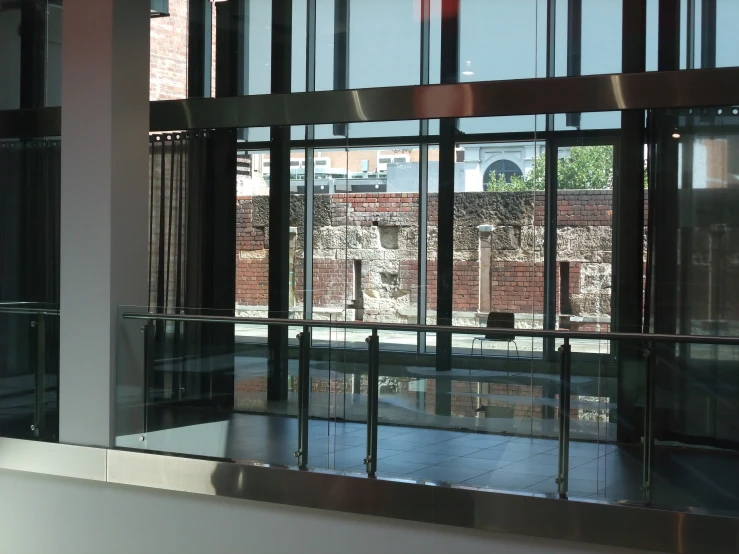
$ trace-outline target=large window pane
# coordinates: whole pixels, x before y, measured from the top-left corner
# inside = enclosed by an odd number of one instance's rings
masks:
[[[580,13],[570,12],[570,7],[577,10],[578,2],[571,3],[567,0],[556,0],[556,76],[621,73],[622,0],[580,0]]]
[[[331,0],[317,0],[316,82],[318,90],[330,90],[336,88],[358,88],[420,84],[421,40],[421,0]],[[432,29],[438,29],[438,15],[432,17]],[[438,13],[438,1],[432,4],[432,13]],[[438,75],[438,65],[432,67],[432,75]],[[348,10],[342,9],[346,3]]]
[[[541,77],[546,76],[546,0],[462,0],[460,8],[460,82],[514,79]]]

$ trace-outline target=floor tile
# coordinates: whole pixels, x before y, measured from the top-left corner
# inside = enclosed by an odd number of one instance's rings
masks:
[[[458,484],[470,479],[488,473],[485,470],[453,467],[437,466],[439,465],[426,468],[407,475],[408,478],[421,479],[443,482],[445,483]]]
[[[492,448],[502,450],[509,452],[516,452],[527,453],[532,455],[536,454],[557,452],[557,444],[548,442],[544,443],[514,442],[509,442],[503,444],[492,447]]]
[[[466,447],[478,447],[482,449],[500,445],[509,442],[512,438],[500,435],[492,435],[473,433],[471,433],[465,436],[452,439],[445,441],[445,444]]]
[[[388,456],[388,461],[395,461],[415,463],[430,465],[434,465],[449,461],[457,457],[455,456],[443,455],[437,454],[421,453],[413,451],[408,452],[400,452],[392,456]]]
[[[529,461],[534,464],[559,466],[559,454],[547,454],[538,454],[531,457]],[[568,460],[570,469],[592,462],[591,458],[586,458],[573,456],[569,456]]]
[[[347,434],[335,435],[328,435],[319,434],[315,435],[309,435],[309,441],[315,440],[322,443],[325,442],[339,446],[360,446],[366,444],[366,434],[364,437]]]
[[[493,459],[515,462],[521,461],[529,458],[533,455],[527,452],[509,451],[496,447],[492,447],[464,456],[470,458]]]
[[[356,446],[344,444],[336,444],[336,441],[324,439],[319,440],[313,439],[309,439],[309,451],[316,454],[321,453],[328,453],[337,452],[353,448],[356,448]]]
[[[513,463],[504,467],[505,471],[513,473],[522,474],[538,475],[544,477],[555,477],[557,474],[557,466],[533,464],[527,460],[525,461]]]
[[[585,495],[589,496],[597,493],[603,484],[593,480],[568,479],[568,493],[575,495],[581,496]],[[552,490],[557,490],[557,485],[554,477],[537,485],[537,487],[541,487],[547,491]]]
[[[497,470],[467,480],[462,483],[463,485],[483,488],[485,487],[503,490],[523,490],[547,479],[541,476],[512,473],[502,470]]]
[[[494,459],[488,459],[464,457],[459,457],[437,465],[448,467],[455,467],[467,469],[482,469],[488,471],[493,471],[511,464],[513,462]]]
[[[402,476],[424,469],[429,466],[422,464],[395,461],[391,461],[387,459],[378,460],[377,473],[378,476],[389,475]]]
[[[389,439],[378,439],[378,446],[388,449],[399,451],[409,451],[414,450],[419,447],[419,444],[401,440],[397,438],[393,438]]]
[[[465,456],[484,449],[480,447],[472,447],[466,446],[450,445],[446,442],[437,443],[432,445],[417,448],[413,451],[421,453],[439,454],[453,456]]]

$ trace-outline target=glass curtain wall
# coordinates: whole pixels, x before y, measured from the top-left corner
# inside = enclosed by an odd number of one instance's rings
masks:
[[[363,473],[371,392],[366,331],[348,324],[437,324],[480,328],[474,335],[455,332],[380,331],[378,473],[467,485],[554,493],[557,489],[560,417],[569,404],[572,494],[620,500],[640,498],[641,445],[647,359],[641,347],[593,337],[572,340],[570,390],[559,374],[563,340],[528,336],[528,330],[606,332],[626,328],[624,305],[636,304],[637,329],[647,313],[654,332],[731,333],[731,217],[722,209],[731,204],[733,107],[720,113],[650,114],[649,156],[651,188],[646,194],[644,132],[621,112],[535,114],[420,122],[411,111],[404,120],[243,129],[237,132],[235,314],[257,321],[236,325],[233,358],[234,410],[228,412],[227,456],[291,465],[297,431],[299,328],[260,324],[263,317],[302,318],[331,325],[311,330],[309,435],[316,439],[306,466]],[[237,83],[221,89],[224,96],[620,73],[624,64],[623,0],[459,0],[458,34],[441,29],[457,15],[444,12],[442,1],[294,0],[290,19],[272,11],[273,2],[221,2],[216,9],[241,23],[236,64]],[[658,411],[658,440],[724,447],[732,441],[730,402],[716,394],[717,385],[734,386],[724,366],[732,353],[713,347],[666,347],[656,352],[665,393]],[[689,68],[724,64],[718,52],[730,50],[720,38],[714,62],[705,36],[712,8],[729,18],[727,5],[701,0],[680,13],[681,58]],[[678,463],[664,462],[660,486],[665,499],[680,493]],[[656,53],[655,3],[648,2],[646,56]],[[647,200],[661,209],[649,229],[649,253],[642,239]],[[698,199],[696,182],[715,183],[721,197]],[[627,354],[637,377],[626,384],[624,363]],[[641,272],[648,261],[649,286],[642,286]],[[641,306],[644,290],[660,290]],[[632,288],[630,299],[616,285]],[[631,221],[639,231],[624,232]]]

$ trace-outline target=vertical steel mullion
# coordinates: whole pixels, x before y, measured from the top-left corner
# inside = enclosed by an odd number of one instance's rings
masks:
[[[269,240],[268,313],[271,318],[289,318],[289,224],[290,202],[290,126],[272,126],[270,152],[271,174],[269,196]],[[292,0],[272,0],[271,83],[271,94],[288,94],[291,90],[292,45]],[[286,400],[288,375],[288,329],[284,326],[270,325],[268,329],[268,400]]]
[[[455,149],[458,127],[457,119],[440,119],[438,218],[437,291],[437,325],[451,325],[453,314],[453,283],[454,201],[454,185],[456,154]],[[441,84],[456,84],[459,79],[459,20],[460,0],[442,0],[441,47]],[[450,371],[452,366],[452,336],[449,332],[437,333],[436,360],[437,371]],[[436,379],[436,414],[449,416],[451,412],[451,380]]]
[[[46,389],[46,316],[43,314],[39,314],[36,322],[36,371],[35,418],[33,432],[35,437],[39,438],[41,434],[46,432],[45,419]]]
[[[702,0],[701,39],[701,69],[711,69],[716,67],[717,49],[717,0]]]
[[[152,280],[152,256],[154,229],[155,214],[154,209],[154,196],[155,182],[154,178],[155,168],[155,137],[151,136],[149,138],[149,172],[150,170],[149,183],[149,233],[148,272],[148,292],[147,303],[151,309],[151,294],[153,285]]]
[[[696,0],[684,0],[687,2],[686,33],[686,70],[695,69],[695,58],[696,42],[695,38],[696,30]]]
[[[653,421],[654,399],[654,378],[656,358],[655,345],[651,340],[645,354],[647,361],[647,369],[645,373],[645,397],[644,420],[643,465],[643,491],[645,500],[648,504],[652,499],[652,485],[654,440]]]
[[[46,52],[47,30],[48,0],[21,0],[21,14],[20,35],[21,49],[20,72],[20,109],[26,109],[42,108],[45,104],[46,90]]]
[[[546,78],[553,78],[556,73],[556,58],[555,54],[556,48],[556,0],[547,0],[547,13],[546,54]],[[551,132],[555,127],[554,122],[555,114],[546,114],[546,131]]]
[[[422,140],[419,146],[419,165],[418,246],[417,319],[418,323],[425,324],[427,315],[427,266],[428,254],[427,250],[428,212],[428,169],[429,147],[425,138],[429,133],[429,120],[420,120],[419,125],[419,133]],[[430,24],[431,0],[421,0],[421,32],[420,85],[426,85],[430,84]],[[426,352],[426,333],[420,331],[417,335],[417,350],[419,354]]]
[[[300,348],[299,355],[299,363],[298,388],[299,392],[298,401],[298,416],[299,438],[298,450],[296,453],[299,469],[307,469],[309,453],[309,432],[310,398],[311,391],[310,380],[310,364],[311,330],[309,327],[304,327],[303,331],[298,336]]]
[[[679,69],[680,35],[680,0],[659,0],[658,29],[658,71],[670,71]]]
[[[544,261],[544,312],[543,329],[553,331],[556,327],[556,293],[557,287],[556,278],[557,272],[556,268],[557,260],[557,223],[558,211],[557,207],[558,181],[557,175],[558,169],[558,145],[551,139],[547,139],[545,147],[545,183],[544,200],[545,204]],[[546,336],[543,340],[543,346],[544,357],[548,358],[554,355],[554,339]]]
[[[188,79],[188,97],[211,97],[212,33],[212,0],[189,0],[188,7],[188,63],[187,67]]]
[[[622,114],[621,139],[614,147],[614,165],[612,245],[613,256],[612,260],[611,331],[640,333],[643,323],[644,290],[643,286],[644,210],[635,208],[644,205],[644,145],[646,141],[644,110],[624,110]],[[642,392],[642,369],[640,349],[638,345],[625,341],[612,341],[612,352],[616,353],[618,377],[616,384],[618,388],[617,401],[617,440],[626,443],[637,443],[641,437],[641,418],[637,404]],[[646,22],[647,0],[624,0],[622,15],[622,73],[640,73],[646,70]]]
[[[546,322],[550,301],[551,292],[548,278],[550,272],[547,268],[551,254],[547,248],[551,245],[546,241],[551,240],[551,230],[548,226],[549,216],[549,191],[554,188],[554,246],[556,259],[556,187],[549,185],[552,178],[556,184],[557,160],[556,147],[553,147],[552,138],[545,138],[545,193],[544,197],[545,205],[545,251],[544,262],[545,266],[544,277],[544,315],[543,328],[547,328]],[[557,0],[547,0],[546,77],[553,78],[556,74],[556,8]],[[553,339],[543,338],[543,354],[546,359],[554,349]],[[546,124],[545,128],[548,134],[555,130],[555,114],[546,114]],[[536,203],[537,192],[533,191],[534,203]],[[538,150],[538,146],[535,141],[535,149]],[[550,169],[554,163],[554,170]],[[533,265],[536,270],[535,259]],[[535,219],[532,224],[536,225]]]
[[[366,339],[368,346],[369,363],[368,368],[368,385],[367,432],[366,457],[364,461],[366,465],[368,477],[375,477],[377,469],[378,427],[379,405],[378,397],[379,375],[379,340],[377,329],[373,329],[371,336]]]
[[[304,319],[313,319],[313,249],[315,176],[314,149],[311,142],[315,139],[315,127],[307,124],[305,134],[307,145],[305,149],[306,168],[305,177],[304,251]],[[317,9],[316,0],[307,0],[306,49],[306,92],[315,92],[316,29],[316,15]]]
[[[160,199],[159,206],[159,214],[158,261],[157,288],[156,301],[156,309],[157,313],[163,313],[165,281],[165,270],[164,266],[165,256],[165,237],[164,232],[165,226],[166,186],[166,165],[165,136],[162,136],[160,142],[160,158],[159,195]]]
[[[568,0],[567,35],[567,76],[580,76],[582,71],[581,69],[582,51],[582,0]],[[581,113],[568,113],[566,116],[566,126],[571,127],[580,128],[581,120]]]
[[[558,471],[557,483],[558,487],[558,492],[560,496],[566,496],[568,491],[569,467],[569,455],[571,388],[571,347],[568,338],[564,338],[564,344],[559,348],[560,356],[560,382],[559,405],[559,448]]]
[[[164,324],[165,322],[148,321],[142,328],[144,335],[144,419],[142,433],[147,434],[149,427],[149,413],[152,401],[152,391],[154,384],[154,375],[156,354],[155,350],[156,336],[156,328],[158,324]]]
[[[344,90],[349,88],[349,75],[350,67],[349,44],[350,22],[350,0],[334,0],[334,47],[333,86],[334,90]],[[333,125],[333,132],[334,136],[341,136],[348,137],[348,125],[345,123],[338,123]],[[348,173],[347,175],[347,193],[348,191]]]

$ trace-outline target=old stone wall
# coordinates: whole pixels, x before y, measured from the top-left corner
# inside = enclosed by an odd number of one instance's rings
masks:
[[[351,319],[359,314],[367,321],[415,321],[418,298],[418,195],[411,193],[361,193],[353,194],[316,195],[314,202],[314,307],[331,308]],[[478,312],[503,311],[517,313],[517,324],[522,327],[539,326],[543,309],[544,194],[540,193],[512,192],[508,193],[470,192],[455,194],[454,265],[454,307],[456,320],[476,319]],[[559,191],[557,254],[557,312],[607,326],[609,319],[612,246],[612,191],[573,191]],[[269,238],[268,196],[238,198],[237,263],[237,304],[244,306],[266,306]],[[303,302],[304,206],[302,195],[293,195],[290,204],[290,224],[297,230],[293,282],[296,311]],[[438,195],[432,193],[429,197],[428,224],[427,296],[430,320],[434,321],[436,270]],[[563,296],[558,290],[564,285],[568,291]]]

